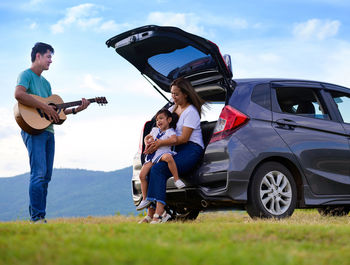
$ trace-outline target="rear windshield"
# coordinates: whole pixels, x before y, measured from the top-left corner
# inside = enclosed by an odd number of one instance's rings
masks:
[[[177,78],[191,73],[191,72],[203,70],[205,69],[216,68],[216,64],[212,57],[195,48],[191,46],[187,46],[181,49],[176,49],[169,53],[158,54],[149,58],[148,61],[149,65],[156,71],[167,77],[172,80]]]

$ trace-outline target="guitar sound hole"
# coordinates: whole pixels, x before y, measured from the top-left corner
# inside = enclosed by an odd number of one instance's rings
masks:
[[[46,120],[50,121],[47,115],[44,113],[39,109],[37,109],[37,111],[42,119],[44,116]]]

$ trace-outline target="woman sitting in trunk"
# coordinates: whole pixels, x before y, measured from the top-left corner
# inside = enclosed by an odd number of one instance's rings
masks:
[[[198,162],[202,156],[204,147],[200,122],[201,113],[204,102],[195,91],[190,82],[184,78],[180,78],[173,81],[171,85],[171,93],[175,104],[168,109],[172,112],[175,112],[179,117],[176,127],[176,131],[177,139],[175,145],[176,154],[174,158],[179,174],[183,175],[192,170]],[[166,187],[167,179],[172,176],[166,163],[164,162],[159,162],[152,167],[148,176],[149,182],[148,187],[147,200],[154,203],[148,209],[147,216],[140,222],[145,222],[158,223],[165,222],[171,217],[166,212],[164,208],[166,204]],[[147,149],[146,154],[152,153],[162,146],[173,145],[169,140],[157,140]]]

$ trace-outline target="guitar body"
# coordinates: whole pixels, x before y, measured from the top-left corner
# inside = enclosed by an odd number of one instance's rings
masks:
[[[14,111],[15,119],[17,123],[20,127],[22,129],[26,132],[30,134],[35,134],[33,135],[39,134],[45,130],[53,121],[50,121],[42,111],[38,109],[26,106],[20,103],[16,103],[14,107]],[[54,94],[49,97],[45,98],[35,95],[31,95],[36,99],[40,101],[49,105],[54,105],[63,104],[63,99],[59,96]],[[58,112],[60,121],[55,124],[61,124],[65,121],[67,117],[64,113],[63,109],[58,109],[57,112]]]

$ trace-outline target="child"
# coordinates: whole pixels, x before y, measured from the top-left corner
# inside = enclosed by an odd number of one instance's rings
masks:
[[[169,169],[173,176],[175,185],[178,189],[184,188],[185,184],[179,178],[177,168],[173,157],[176,153],[172,151],[170,146],[162,146],[153,153],[146,156],[144,165],[142,167],[139,175],[141,183],[141,188],[143,199],[136,209],[141,210],[149,206],[151,202],[146,200],[147,189],[148,187],[148,183],[146,178],[152,166],[160,161],[163,161],[169,164],[168,165]],[[159,139],[173,139],[176,143],[176,134],[174,128],[172,128],[176,126],[177,118],[178,118],[176,114],[172,114],[168,109],[162,109],[156,113],[156,123],[157,127],[152,128],[151,132],[144,139],[146,147],[145,150],[155,141]]]

